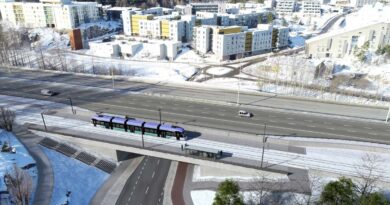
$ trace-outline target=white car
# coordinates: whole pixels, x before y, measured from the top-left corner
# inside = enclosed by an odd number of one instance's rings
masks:
[[[253,115],[253,114],[244,110],[239,110],[238,113],[239,116],[242,117],[252,117]]]
[[[41,95],[49,96],[53,96],[57,94],[57,93],[47,89],[42,89],[41,91]]]

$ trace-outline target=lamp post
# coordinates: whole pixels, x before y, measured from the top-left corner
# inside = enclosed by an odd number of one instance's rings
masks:
[[[112,81],[112,88],[115,89],[114,78],[114,69],[115,68],[111,67]]]
[[[144,148],[144,135],[143,131],[141,131],[142,135],[141,134],[142,138],[142,148]]]
[[[76,114],[75,113],[73,106],[72,100],[70,96],[69,99],[71,107],[72,113],[72,114]]]
[[[262,169],[263,167],[264,154],[265,150],[265,144],[267,140],[266,133],[266,123],[264,123],[264,133],[263,137],[262,150],[261,166]]]
[[[47,131],[47,129],[45,121],[43,114],[43,112],[41,112],[41,115],[44,126],[46,133]]]
[[[390,105],[388,111],[386,118],[386,122],[387,124],[390,114]]]
[[[161,108],[158,109],[159,113],[159,119],[160,125],[162,121],[161,112]]]

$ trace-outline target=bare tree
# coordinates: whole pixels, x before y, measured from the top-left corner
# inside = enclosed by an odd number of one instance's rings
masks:
[[[13,125],[15,118],[15,112],[9,109],[3,108],[5,107],[0,107],[0,127],[8,131],[12,131]]]
[[[373,192],[376,188],[378,181],[382,178],[382,174],[383,170],[379,167],[384,163],[384,159],[383,159],[378,155],[370,153],[366,153],[366,154],[362,156],[361,161],[357,164],[355,166],[356,173],[358,178],[357,183],[357,190],[360,195],[360,197],[364,197]]]
[[[10,194],[15,198],[16,202],[17,205],[28,205],[29,203],[30,196],[32,192],[32,178],[26,171],[21,169],[15,165],[14,164],[12,172],[7,172],[4,177],[7,188]]]

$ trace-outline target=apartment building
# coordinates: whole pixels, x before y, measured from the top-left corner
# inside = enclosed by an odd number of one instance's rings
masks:
[[[278,0],[277,3],[276,8],[276,12],[279,14],[285,15],[285,14],[289,15],[293,13],[295,11],[297,3],[296,0]]]
[[[16,25],[32,28],[37,27],[52,27],[60,29],[72,29],[77,27],[81,24],[97,20],[100,18],[96,2],[73,2],[66,0],[42,0],[38,3],[26,2],[8,2],[0,3],[0,11],[2,19]]]
[[[246,56],[269,52],[273,49],[273,44],[279,48],[285,47],[286,42],[288,46],[288,34],[287,32],[287,40],[285,34],[286,29],[283,27],[274,27],[271,25],[258,24],[257,28],[249,29],[247,27],[235,26],[226,27],[208,26],[199,26],[194,29],[194,49],[200,53],[205,54],[209,52],[213,53],[220,60],[235,59],[243,57],[241,56]]]
[[[211,51],[211,35],[212,29],[211,27],[203,26],[199,26],[194,28],[193,42],[193,46],[195,50],[203,54],[205,54]]]
[[[307,16],[320,16],[321,14],[321,2],[318,0],[304,0],[302,4],[302,10],[304,15]]]
[[[152,15],[144,15],[134,14],[130,11],[123,11],[122,15],[123,23],[124,34],[131,36],[140,36],[160,39],[160,38],[183,42],[192,41],[193,26],[195,25],[195,18],[192,16],[188,16],[169,18],[156,18]]]
[[[289,29],[288,27],[278,26],[274,26],[273,29],[273,33],[272,48],[278,49],[285,48],[289,45]]]
[[[365,42],[369,42],[371,48],[376,49],[381,46],[390,44],[390,22],[374,22],[370,24],[364,24],[360,26],[336,31],[321,35],[310,39],[306,41],[305,51],[308,56],[312,57],[321,58],[325,57],[342,58],[346,56],[350,56],[354,55],[355,49],[362,46]]]
[[[365,5],[373,5],[378,1],[376,0],[351,0],[350,2],[351,6],[358,8],[363,7]]]

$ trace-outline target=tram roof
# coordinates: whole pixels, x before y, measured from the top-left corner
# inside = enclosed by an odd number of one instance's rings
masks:
[[[144,121],[133,119],[129,119],[126,123],[126,125],[129,125],[141,127],[144,122]]]
[[[180,127],[175,126],[170,124],[163,124],[160,126],[160,130],[163,130],[175,132],[184,132],[184,129]]]
[[[113,116],[105,115],[95,115],[91,118],[99,121],[107,122],[111,122],[110,121]]]
[[[146,122],[144,125],[145,128],[148,128],[157,129],[157,128],[159,124],[160,123],[152,122]]]

